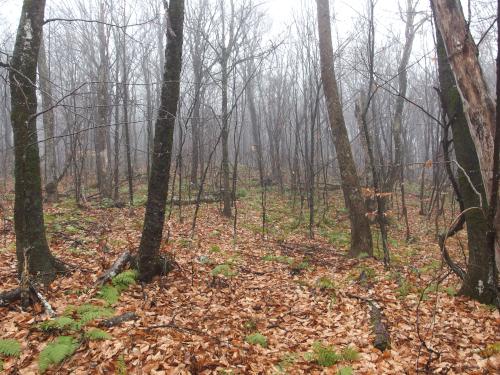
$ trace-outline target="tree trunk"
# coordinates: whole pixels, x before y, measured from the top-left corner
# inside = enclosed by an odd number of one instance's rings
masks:
[[[481,201],[475,192],[474,188],[481,194],[482,200],[487,201],[480,171],[480,165],[473,141],[468,127],[462,104],[448,60],[441,33],[436,29],[437,50],[439,69],[439,77],[443,110],[452,128],[454,148],[457,161],[467,174],[475,188],[470,185],[467,177],[462,170],[458,170],[458,187],[464,210],[474,207],[479,207]],[[493,303],[496,297],[494,292],[495,286],[490,276],[495,265],[490,263],[490,257],[487,246],[486,236],[488,225],[486,218],[480,210],[468,210],[465,216],[468,238],[469,255],[466,274],[460,292],[483,303]]]
[[[43,123],[45,142],[44,141],[46,173],[45,178],[45,184],[46,198],[48,202],[56,202],[58,199],[58,182],[56,162],[56,151],[54,138],[55,132],[55,120],[54,113],[52,108],[54,104],[52,96],[52,90],[44,45],[43,34],[40,41],[40,48],[38,58],[38,65],[41,94],[42,99]]]
[[[128,77],[126,47],[126,27],[124,30],[124,36],[122,46],[122,70],[123,78],[122,76],[123,84],[122,88],[123,98],[123,130],[125,134],[126,151],[127,169],[127,175],[129,202],[130,206],[133,206],[133,174],[131,156],[131,145],[129,125],[128,103],[129,99],[129,91],[127,83],[128,81]],[[124,21],[126,21],[125,13],[123,19]]]
[[[335,75],[330,20],[329,4],[328,0],[317,0],[317,6],[318,28],[320,48],[321,74],[327,105],[328,115],[338,158],[345,203],[348,209],[351,226],[351,246],[349,255],[355,257],[362,253],[373,254],[371,230],[366,216],[358,179],[343,115]]]
[[[221,83],[222,89],[222,144],[222,179],[223,211],[223,215],[230,218],[232,214],[231,203],[230,177],[229,164],[228,142],[229,134],[229,124],[228,101],[228,83],[227,60],[227,53],[226,48],[223,49],[221,60],[221,69],[222,79]]]
[[[112,198],[111,185],[111,180],[109,177],[108,143],[108,109],[109,105],[108,84],[108,70],[109,66],[108,61],[107,42],[104,25],[104,3],[100,2],[100,19],[101,23],[98,24],[99,52],[99,57],[97,99],[97,128],[95,132],[95,144],[96,160],[97,180],[98,188],[102,198]]]
[[[44,224],[39,152],[36,123],[37,101],[35,82],[38,56],[42,34],[45,4],[45,0],[24,0],[11,63],[12,68],[9,73],[11,96],[11,121],[13,129],[15,152],[15,201],[14,214],[16,238],[16,249],[19,275],[27,268],[30,274],[38,276],[43,282],[47,283],[54,279],[58,270],[63,269],[61,265],[50,252],[46,237]],[[29,261],[25,265],[25,257]]]
[[[494,144],[496,123],[496,111],[494,102],[489,93],[487,84],[484,78],[478,57],[479,53],[465,19],[460,1],[456,0],[431,0],[437,27],[441,33],[451,69],[463,104],[464,112],[472,139],[474,143],[480,166],[482,180],[488,203],[491,199],[491,193],[493,189]],[[496,253],[497,269],[500,269],[500,209],[493,220],[493,224],[496,234]],[[498,200],[498,192],[494,200]]]
[[[182,61],[183,28],[184,12],[184,0],[171,0],[167,14],[169,18],[169,28],[167,32],[167,44],[165,52],[165,63],[161,94],[161,99],[159,111],[155,126],[154,146],[151,169],[151,174],[148,185],[148,194],[144,225],[139,250],[139,263],[140,279],[147,282],[162,271],[162,265],[159,258],[159,253],[162,237],[169,180],[173,141],[180,87],[180,76]]]

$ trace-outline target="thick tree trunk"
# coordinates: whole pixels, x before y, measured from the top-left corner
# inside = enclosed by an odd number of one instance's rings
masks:
[[[24,0],[11,63],[12,68],[9,73],[11,96],[11,121],[14,135],[15,157],[15,201],[14,214],[16,238],[16,251],[18,263],[18,270],[20,274],[26,269],[33,275],[38,276],[43,282],[47,283],[54,279],[58,270],[63,266],[52,256],[46,239],[43,212],[39,153],[36,124],[37,102],[35,82],[38,56],[42,34],[45,4],[45,0]],[[27,266],[24,259],[28,260]]]
[[[467,177],[462,170],[458,170],[458,187],[464,210],[474,207],[479,207],[480,200],[473,188],[481,194],[482,200],[487,201],[480,171],[480,165],[473,141],[468,127],[462,104],[448,60],[441,35],[438,29],[436,34],[439,71],[439,77],[443,110],[452,128],[454,148],[457,161],[467,174],[474,187],[470,185]],[[491,261],[489,252],[487,247],[486,234],[488,230],[488,225],[485,215],[479,210],[468,210],[465,216],[468,238],[469,255],[466,274],[461,289],[461,293],[485,303],[493,303],[496,297],[494,281],[490,276],[495,266]]]
[[[478,58],[478,49],[475,44],[464,16],[460,0],[431,0],[437,27],[441,33],[449,62],[463,104],[464,112],[472,139],[474,143],[479,162],[486,197],[489,203],[493,186],[494,144],[496,124],[496,112],[494,101],[491,97]],[[493,225],[496,232],[496,253],[497,269],[500,269],[500,209],[495,216]],[[498,191],[496,197],[498,201]]]
[[[320,48],[321,74],[327,105],[329,120],[332,131],[339,164],[345,203],[349,211],[351,226],[351,247],[349,255],[355,257],[362,253],[373,254],[371,230],[365,212],[363,199],[361,193],[357,174],[342,111],[334,69],[334,64],[330,20],[329,4],[328,0],[317,0],[317,6],[318,28]]]
[[[48,202],[56,202],[58,199],[58,181],[56,161],[56,152],[54,136],[55,134],[55,116],[52,108],[54,104],[52,96],[52,88],[49,76],[49,72],[44,44],[43,34],[40,41],[40,49],[38,59],[38,65],[41,95],[42,99],[43,121],[45,144],[44,142],[46,171],[45,176],[45,184],[46,198]]]
[[[157,120],[155,126],[154,146],[151,169],[151,174],[148,185],[148,196],[143,230],[139,250],[139,263],[140,279],[147,282],[163,270],[159,257],[159,253],[165,216],[165,208],[168,190],[173,141],[180,87],[180,76],[182,60],[183,27],[184,13],[184,0],[171,0],[168,11],[169,23],[170,28],[167,34],[167,44],[165,52],[165,63],[161,94],[161,101]]]

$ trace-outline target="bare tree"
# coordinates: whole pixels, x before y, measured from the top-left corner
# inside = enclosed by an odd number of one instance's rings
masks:
[[[373,255],[371,231],[364,209],[364,204],[360,189],[359,182],[352,154],[339,96],[334,67],[334,59],[331,34],[329,4],[328,0],[317,0],[317,12],[321,67],[321,73],[328,111],[330,124],[334,138],[342,181],[342,188],[346,206],[349,210],[349,216],[351,224],[351,246],[349,254],[354,257],[358,256],[362,253]]]
[[[169,6],[165,5],[168,19],[167,44],[165,51],[165,63],[160,106],[155,126],[154,146],[151,169],[151,174],[148,185],[148,194],[144,224],[139,251],[139,263],[140,279],[147,282],[164,270],[165,265],[159,258],[159,251],[161,243],[165,214],[165,207],[167,198],[171,159],[178,101],[179,97],[182,56],[184,9],[184,0],[171,0]]]

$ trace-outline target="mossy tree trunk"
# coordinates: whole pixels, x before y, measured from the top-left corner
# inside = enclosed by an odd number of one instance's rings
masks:
[[[180,77],[182,61],[183,28],[184,14],[184,0],[171,0],[168,10],[169,24],[167,35],[167,44],[165,52],[165,63],[161,94],[161,101],[157,120],[155,124],[155,130],[151,170],[148,188],[148,194],[144,224],[139,250],[139,264],[140,280],[147,282],[151,281],[154,276],[162,272],[162,265],[159,254],[162,237],[169,180],[173,141],[180,87]]]
[[[355,257],[363,253],[373,255],[372,238],[368,219],[365,214],[364,201],[361,194],[359,182],[353,157],[340,101],[337,83],[335,76],[330,20],[329,0],[317,0],[317,6],[318,28],[320,48],[321,75],[325,94],[329,119],[335,145],[340,171],[345,204],[348,209],[351,227],[351,246],[349,255]]]
[[[11,121],[13,129],[15,153],[15,201],[14,214],[16,238],[16,250],[19,274],[27,268],[30,274],[35,275],[46,284],[54,279],[57,271],[64,268],[50,252],[45,232],[43,212],[40,163],[36,124],[37,112],[36,79],[37,62],[41,39],[45,5],[45,0],[24,0],[9,74],[11,97]],[[29,264],[25,265],[25,256]]]
[[[488,231],[488,223],[484,214],[480,209],[467,210],[473,207],[480,207],[480,200],[474,189],[475,188],[481,195],[482,202],[486,202],[486,195],[481,174],[480,165],[473,140],[470,133],[459,92],[458,92],[448,59],[440,31],[436,29],[436,34],[440,85],[443,110],[452,130],[454,148],[457,161],[467,174],[474,187],[472,187],[463,171],[458,170],[458,186],[463,204],[463,208],[466,212],[465,217],[468,236],[469,257],[462,287],[460,292],[483,303],[494,304],[496,300],[496,281],[494,277],[495,263],[490,254],[487,244],[486,235]]]

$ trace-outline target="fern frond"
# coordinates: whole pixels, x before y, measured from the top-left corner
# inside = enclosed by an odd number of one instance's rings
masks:
[[[67,316],[61,316],[50,320],[45,321],[39,324],[38,323],[38,328],[44,331],[68,330],[77,329],[77,324],[75,320]]]
[[[20,343],[13,339],[0,339],[0,354],[5,355],[3,356],[18,357],[21,353],[21,347]]]
[[[127,270],[117,275],[111,280],[113,285],[114,286],[120,291],[122,291],[126,289],[131,285],[135,284],[138,274],[136,270]]]
[[[52,365],[60,363],[65,359],[73,354],[79,345],[78,341],[74,338],[70,336],[60,336],[53,342],[48,344],[41,352],[39,358],[39,369],[42,374]]]
[[[105,331],[100,329],[95,328],[93,329],[88,330],[90,331],[85,332],[85,337],[90,340],[92,341],[103,340],[107,340],[112,338],[112,337],[109,333]]]
[[[118,289],[115,287],[111,285],[104,285],[101,289],[98,294],[101,298],[109,304],[112,305],[118,302],[120,293]]]
[[[79,326],[82,327],[94,320],[102,318],[108,318],[114,316],[114,310],[111,308],[102,307],[88,304],[78,307],[77,312],[80,318],[78,322]]]

